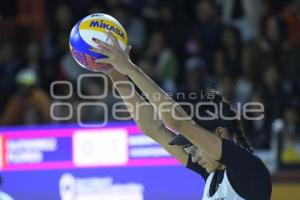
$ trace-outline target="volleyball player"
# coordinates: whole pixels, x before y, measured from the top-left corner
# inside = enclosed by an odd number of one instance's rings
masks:
[[[124,52],[120,47],[115,37],[110,33],[108,33],[109,37],[113,42],[113,46],[106,44],[95,38],[93,39],[99,48],[91,48],[92,51],[106,55],[107,58],[97,60],[94,62],[105,63],[112,65],[114,69],[106,73],[114,83],[121,81],[128,81],[128,76],[147,97],[151,105],[142,99],[132,86],[121,84],[113,84],[125,102],[132,117],[144,133],[156,141],[171,154],[177,158],[181,163],[202,176],[206,182],[202,200],[270,200],[272,187],[269,172],[261,160],[253,154],[253,151],[243,131],[240,121],[236,119],[224,119],[220,117],[214,118],[210,120],[201,120],[196,117],[190,118],[180,105],[173,100],[139,68],[129,59],[129,48]],[[200,106],[198,111],[200,116],[205,117],[210,117],[209,112],[213,112],[215,108],[226,116],[234,116],[236,113],[229,103],[225,101],[220,95],[212,91],[213,99],[206,95],[202,98],[201,102],[213,103],[217,107],[209,106]],[[127,98],[130,93],[134,91],[134,95]],[[158,114],[161,118],[153,117]],[[143,106],[135,106],[138,104],[143,104]],[[178,136],[174,132],[180,133]]]

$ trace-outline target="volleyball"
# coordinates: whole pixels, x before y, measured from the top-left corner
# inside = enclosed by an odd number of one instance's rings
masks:
[[[97,63],[93,62],[97,59],[106,58],[106,56],[101,54],[90,51],[90,47],[97,47],[97,44],[91,38],[96,38],[108,44],[112,45],[113,43],[108,37],[107,31],[110,31],[117,39],[122,49],[125,50],[128,41],[127,34],[125,30],[121,24],[113,17],[109,15],[101,13],[96,13],[88,16],[78,21],[72,29],[70,34],[69,43],[71,53],[76,62],[82,67],[88,70],[97,72],[102,71],[106,71],[112,68],[112,66],[107,64]]]

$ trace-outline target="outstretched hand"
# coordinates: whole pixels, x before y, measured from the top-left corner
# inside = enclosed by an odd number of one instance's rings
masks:
[[[94,52],[103,54],[104,55],[108,58],[104,58],[95,60],[96,63],[104,63],[112,65],[116,70],[125,75],[127,75],[136,68],[135,67],[135,66],[130,59],[129,54],[131,47],[132,46],[127,46],[125,50],[126,51],[123,51],[119,44],[119,43],[115,36],[109,31],[108,32],[108,39],[112,40],[113,45],[110,45],[96,38],[93,38],[93,41],[97,44],[98,48],[91,47],[90,50]]]

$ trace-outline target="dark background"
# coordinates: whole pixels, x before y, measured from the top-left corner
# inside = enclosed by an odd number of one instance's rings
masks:
[[[258,0],[245,1],[241,0],[188,0],[105,0],[101,1],[91,0],[8,0],[0,3],[0,125],[26,125],[52,123],[72,123],[77,122],[75,106],[84,101],[75,94],[67,100],[58,100],[50,97],[50,83],[58,80],[71,81],[76,92],[76,78],[83,73],[88,73],[74,62],[69,51],[68,42],[70,31],[75,23],[86,15],[97,12],[107,13],[118,19],[125,28],[129,37],[129,42],[133,47],[131,54],[132,59],[136,63],[165,90],[173,94],[193,92],[199,93],[207,87],[216,88],[234,105],[251,101],[262,102],[265,107],[265,116],[262,120],[250,121],[244,120],[245,129],[255,149],[269,150],[280,135],[283,148],[292,149],[284,154],[280,162],[295,163],[300,162],[299,128],[300,48],[300,1]],[[74,106],[74,116],[67,120],[58,121],[49,118],[49,109],[52,102],[68,102]],[[25,69],[29,69],[38,80],[31,88],[38,91],[35,97],[29,97],[21,83],[16,78]],[[81,119],[86,122],[101,120],[103,115],[103,109],[88,108],[81,113]],[[83,84],[82,92],[90,95],[97,94],[102,89],[100,80],[90,79]],[[55,110],[56,116],[67,116],[66,107],[60,107]],[[111,105],[119,100],[109,96],[101,101]],[[66,87],[61,86],[56,89],[58,95],[68,94]],[[110,115],[109,120],[115,120]]]

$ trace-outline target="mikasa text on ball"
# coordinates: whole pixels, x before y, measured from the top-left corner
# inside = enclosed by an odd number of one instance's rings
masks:
[[[105,71],[109,70],[112,66],[106,64],[96,63],[94,62],[96,59],[105,58],[106,56],[93,52],[88,49],[91,47],[97,47],[97,43],[93,42],[92,38],[96,38],[102,41],[112,45],[112,41],[108,39],[107,30],[113,33],[113,34],[117,39],[122,49],[125,50],[128,40],[126,31],[123,27],[116,19],[109,15],[100,13],[96,13],[88,16],[76,23],[71,32],[69,42],[70,48],[72,55],[78,64],[82,67],[92,71]]]

